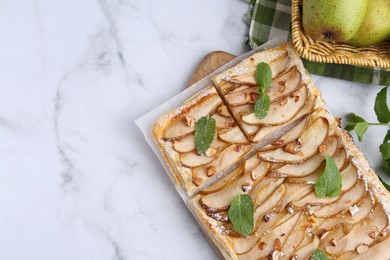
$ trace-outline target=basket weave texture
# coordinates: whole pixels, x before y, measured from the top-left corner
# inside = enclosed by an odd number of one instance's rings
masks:
[[[363,48],[352,46],[348,44],[325,41],[318,41],[314,40],[304,32],[302,25],[302,19],[301,10],[302,0],[292,0],[291,10],[292,14],[292,40],[295,47],[299,54],[304,58],[311,61],[318,62],[356,65],[358,66],[378,67],[390,70],[390,40],[377,45]]]

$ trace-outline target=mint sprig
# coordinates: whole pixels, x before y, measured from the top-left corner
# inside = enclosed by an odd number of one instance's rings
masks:
[[[327,256],[321,249],[317,248],[314,252],[312,256],[311,255],[311,260],[328,260],[328,257]]]
[[[268,113],[270,105],[270,98],[268,93],[266,92],[269,90],[272,80],[272,71],[270,67],[267,63],[262,62],[257,65],[255,75],[256,84],[258,85],[257,91],[259,95],[255,103],[254,110],[255,115],[259,119],[263,119]]]
[[[195,134],[194,141],[195,147],[199,153],[201,153],[206,152],[206,151],[210,146],[214,138],[214,137],[216,130],[216,120],[213,118],[207,117],[203,117],[201,118],[200,118],[195,127]]]
[[[379,150],[382,156],[383,162],[383,167],[386,173],[390,175],[390,119],[390,111],[387,102],[387,86],[378,93],[375,99],[374,109],[378,122],[368,122],[363,118],[353,113],[350,113],[349,117],[345,123],[345,129],[348,131],[354,131],[357,136],[359,141],[362,142],[363,141],[363,137],[368,128],[372,126],[384,126],[389,128],[387,133],[384,139],[382,144],[379,146]]]
[[[336,197],[340,195],[342,187],[342,178],[340,172],[335,163],[332,157],[326,154],[325,153],[326,165],[323,173],[320,177],[316,182],[314,187],[316,196],[320,198],[329,197]]]
[[[249,195],[243,194],[238,194],[233,200],[228,211],[228,217],[231,222],[233,226],[234,230],[246,236],[250,234],[253,230],[254,226],[254,207],[252,199]]]

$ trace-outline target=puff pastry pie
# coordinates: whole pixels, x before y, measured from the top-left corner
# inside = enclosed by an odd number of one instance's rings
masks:
[[[172,172],[191,196],[188,204],[213,245],[224,259],[309,259],[317,248],[324,251],[330,259],[390,259],[390,238],[389,227],[390,195],[383,186],[363,155],[340,125],[339,119],[329,114],[318,90],[313,84],[300,59],[288,43],[277,48],[273,48],[257,53],[212,79],[218,91],[210,86],[201,91],[176,110],[161,117],[153,129],[153,134]],[[228,211],[232,201],[239,193],[251,196],[254,206],[254,230],[246,236],[235,231],[228,217]],[[255,69],[259,62],[268,62],[273,73],[273,79],[269,93],[271,101],[270,109],[266,117],[260,120],[254,115],[253,106],[256,97]],[[217,135],[211,146],[216,151],[210,155],[196,155],[193,142],[194,122],[206,114],[217,120]],[[325,169],[325,154],[332,157],[341,174],[342,182],[340,196],[320,198],[314,193],[314,185]]]

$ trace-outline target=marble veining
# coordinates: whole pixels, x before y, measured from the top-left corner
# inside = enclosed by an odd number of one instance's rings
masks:
[[[136,119],[184,89],[196,64],[210,51],[223,50],[239,55],[249,50],[243,43],[248,27],[241,21],[248,5],[242,0],[189,1],[167,0],[115,0],[21,1],[3,0],[0,5],[0,32],[2,36],[0,62],[0,153],[2,160],[0,168],[0,228],[1,232],[0,259],[114,259],[118,260],[141,259],[217,259],[217,256],[204,237],[155,156],[134,123]],[[332,113],[342,117],[351,110],[374,121],[373,102],[379,86],[370,86],[314,76],[315,82],[322,91]],[[370,129],[365,137],[366,142],[359,144],[374,167],[379,170],[380,160],[377,149],[386,129]]]

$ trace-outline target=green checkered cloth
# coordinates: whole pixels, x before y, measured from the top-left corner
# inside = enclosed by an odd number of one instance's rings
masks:
[[[249,4],[249,9],[244,17],[244,21],[250,25],[249,35],[247,41],[248,45],[253,49],[274,38],[281,38],[291,42],[291,0],[246,0]],[[356,66],[313,62],[303,59],[306,68],[310,73],[319,75],[329,77],[370,84],[385,85],[390,85],[390,71],[382,69]]]

